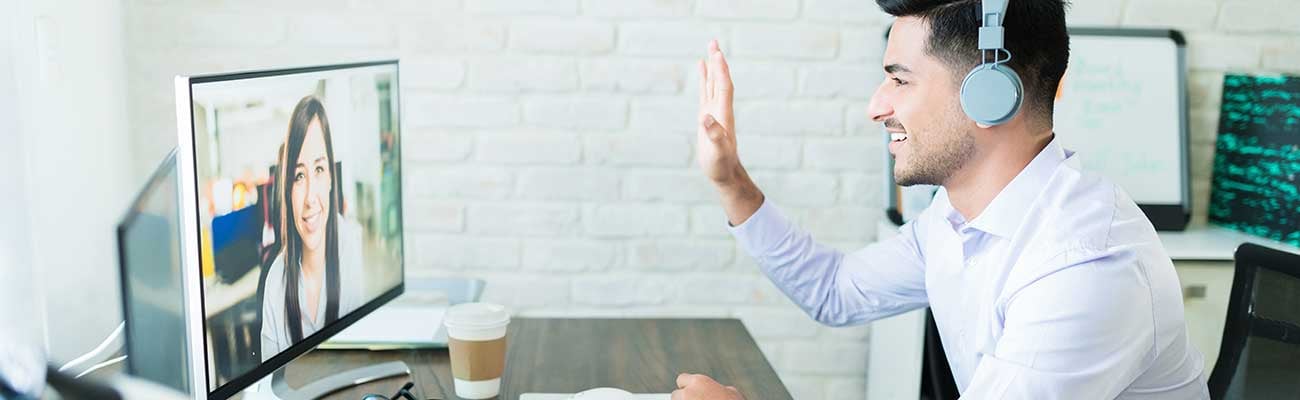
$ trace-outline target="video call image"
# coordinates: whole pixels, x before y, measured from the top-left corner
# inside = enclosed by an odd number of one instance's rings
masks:
[[[395,64],[192,84],[192,99],[201,246],[201,265],[209,390],[214,390],[397,286],[402,278],[402,245],[397,67]]]

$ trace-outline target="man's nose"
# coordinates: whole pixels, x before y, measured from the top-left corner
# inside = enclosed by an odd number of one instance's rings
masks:
[[[884,94],[885,85],[883,81],[882,83],[873,94],[868,105],[867,110],[868,115],[874,122],[882,122],[893,115],[894,110]]]

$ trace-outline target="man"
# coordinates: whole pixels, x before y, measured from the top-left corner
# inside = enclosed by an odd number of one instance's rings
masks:
[[[1068,43],[1063,0],[1012,1],[1006,15],[1006,49],[1014,56],[1007,65],[1019,73],[1024,85],[1023,108],[1004,124],[978,124],[963,112],[958,93],[965,75],[982,62],[977,38],[981,3],[977,0],[877,0],[879,7],[895,17],[883,60],[886,78],[873,95],[867,112],[890,132],[895,178],[901,185],[933,184],[942,186],[931,205],[894,238],[848,254],[820,245],[798,228],[750,180],[736,153],[738,127],[732,114],[732,88],[728,68],[716,41],[710,44],[707,61],[700,61],[701,85],[698,163],[718,190],[734,236],[776,285],[815,320],[831,326],[859,324],[927,306],[931,307],[959,390],[966,399],[1208,399],[1201,355],[1188,342],[1178,278],[1148,219],[1122,190],[1105,179],[1079,170],[1077,156],[1059,145],[1052,129],[1053,96],[1067,65]],[[739,393],[704,376],[682,374],[673,399],[741,399]]]

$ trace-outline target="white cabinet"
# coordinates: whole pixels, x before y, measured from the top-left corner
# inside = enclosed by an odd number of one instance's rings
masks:
[[[1175,261],[1175,268],[1183,289],[1184,312],[1190,340],[1205,358],[1205,371],[1207,378],[1217,359],[1231,290],[1234,267],[1233,263],[1229,261]]]

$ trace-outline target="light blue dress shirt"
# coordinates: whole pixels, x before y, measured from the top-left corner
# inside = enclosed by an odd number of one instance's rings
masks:
[[[1201,354],[1189,343],[1178,277],[1150,222],[1127,194],[1105,179],[1079,170],[1077,157],[1053,140],[1000,192],[979,216],[968,222],[951,206],[946,191],[940,189],[931,205],[895,237],[847,254],[815,242],[811,235],[795,226],[768,200],[747,220],[730,231],[776,285],[816,321],[833,326],[859,324],[927,306],[932,308],[954,378],[965,399],[1208,399]]]

